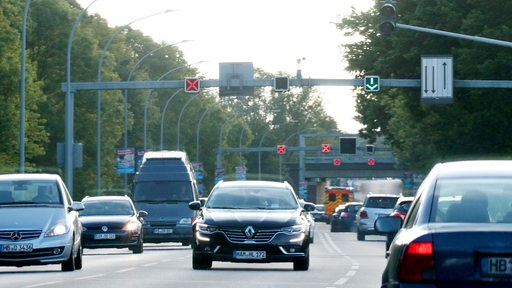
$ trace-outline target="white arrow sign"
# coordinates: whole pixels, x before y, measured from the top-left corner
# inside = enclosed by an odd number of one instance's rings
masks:
[[[453,56],[422,56],[421,61],[421,95],[423,103],[453,103]]]

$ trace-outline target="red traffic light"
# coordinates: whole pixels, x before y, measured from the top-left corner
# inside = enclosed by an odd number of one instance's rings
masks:
[[[278,145],[277,148],[277,154],[285,154],[286,152],[286,146],[284,145]]]
[[[322,144],[321,152],[324,153],[329,153],[331,152],[331,148],[330,144]]]
[[[340,166],[341,164],[341,160],[339,159],[334,159],[333,161],[333,165],[336,166]]]
[[[371,158],[369,158],[367,162],[367,164],[371,166],[375,165],[375,159]]]
[[[185,92],[190,93],[198,93],[200,90],[200,82],[199,78],[185,78]]]

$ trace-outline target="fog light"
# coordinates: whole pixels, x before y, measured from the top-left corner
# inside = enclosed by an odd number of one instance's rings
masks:
[[[60,254],[61,253],[61,249],[59,248],[54,248],[53,250],[53,254],[56,255]]]
[[[290,253],[294,253],[296,251],[295,248],[290,248],[289,251]]]

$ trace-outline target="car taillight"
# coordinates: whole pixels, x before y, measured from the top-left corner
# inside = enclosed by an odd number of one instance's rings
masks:
[[[406,248],[400,264],[399,273],[399,280],[405,282],[414,282],[428,280],[434,280],[434,265],[433,246],[432,242],[411,242]]]
[[[368,218],[368,213],[367,212],[363,210],[363,211],[360,212],[360,218]]]
[[[340,218],[348,218],[349,217],[348,213],[344,212],[343,211],[340,215]]]
[[[393,212],[389,215],[395,217],[400,217],[404,220],[406,215],[398,212],[396,211]]]

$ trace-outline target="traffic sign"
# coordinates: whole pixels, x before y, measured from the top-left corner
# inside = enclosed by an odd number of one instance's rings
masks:
[[[444,104],[453,103],[453,56],[449,55],[445,56],[421,56],[421,97],[422,103],[439,104]]]
[[[284,145],[277,145],[277,154],[285,154],[286,152],[286,146]]]
[[[185,78],[185,92],[190,93],[198,93],[200,90],[200,82],[199,78]]]
[[[331,152],[331,148],[330,144],[322,144],[321,152],[324,153],[329,153]]]
[[[341,160],[339,159],[334,159],[333,161],[333,165],[336,166],[340,166],[341,164]]]
[[[380,76],[365,76],[364,81],[364,88],[366,92],[378,92],[380,89]]]

